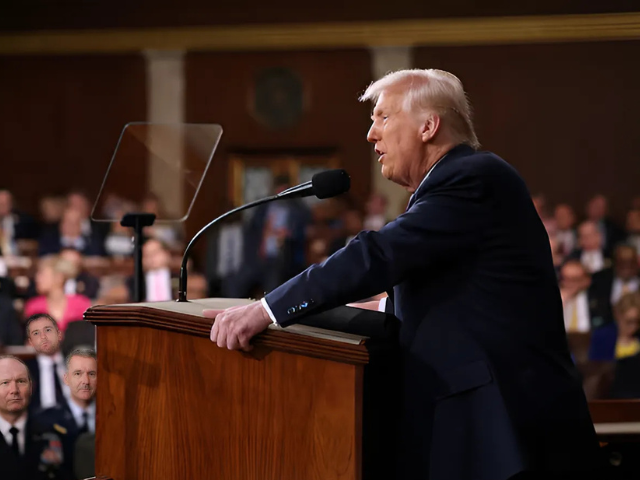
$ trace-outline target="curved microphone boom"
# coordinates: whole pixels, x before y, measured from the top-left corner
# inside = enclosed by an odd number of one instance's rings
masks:
[[[179,282],[178,302],[186,302],[187,274],[187,263],[191,249],[200,236],[206,232],[209,228],[225,218],[240,211],[273,201],[314,196],[320,199],[330,198],[346,192],[350,189],[350,178],[345,170],[336,169],[318,173],[313,176],[312,180],[290,188],[285,190],[278,194],[257,200],[241,206],[227,212],[213,220],[201,229],[192,239],[186,247],[181,264]]]

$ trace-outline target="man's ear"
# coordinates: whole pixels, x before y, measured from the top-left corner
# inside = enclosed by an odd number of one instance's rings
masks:
[[[441,120],[439,115],[435,113],[431,112],[426,117],[423,122],[421,126],[421,138],[424,143],[426,143],[433,139],[439,130],[441,124]]]

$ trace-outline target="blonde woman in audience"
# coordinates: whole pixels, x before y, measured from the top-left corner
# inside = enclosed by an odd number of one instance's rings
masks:
[[[609,324],[593,331],[589,356],[591,360],[609,361],[622,359],[640,354],[640,340],[638,336],[640,328],[640,293],[635,292],[623,295],[614,307],[615,324]]]
[[[25,318],[38,313],[46,313],[52,316],[58,324],[60,330],[64,331],[69,323],[73,321],[82,320],[83,314],[91,305],[90,299],[83,295],[77,294],[70,295],[65,293],[65,284],[68,280],[77,277],[77,271],[72,263],[57,256],[41,258],[36,275],[36,289],[39,295],[29,300],[25,305],[24,314]]]

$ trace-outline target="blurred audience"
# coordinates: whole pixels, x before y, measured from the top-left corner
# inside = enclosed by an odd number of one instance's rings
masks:
[[[145,227],[144,232],[145,235],[160,241],[173,250],[180,250],[182,245],[182,224],[178,223],[164,223],[171,218],[163,209],[160,199],[157,195],[149,193],[142,201],[142,211],[146,213],[152,213],[156,215],[156,223],[150,227]]]
[[[589,355],[591,360],[606,361],[617,360],[638,355],[640,351],[640,341],[638,337],[640,326],[640,292],[624,294],[615,305],[614,310],[615,322],[593,330]]]
[[[626,227],[628,236],[626,241],[635,248],[637,252],[640,252],[640,209],[635,210],[628,211],[626,222]]]
[[[576,249],[566,258],[579,260],[585,267],[589,273],[595,273],[610,266],[610,261],[605,252],[603,246],[603,237],[601,232],[596,223],[592,221],[584,221],[578,228],[578,244],[579,248]]]
[[[5,189],[0,189],[0,253],[3,255],[18,255],[17,241],[23,239],[34,239],[38,237],[39,229],[33,218],[25,213],[21,212],[15,208],[12,195],[10,191]]]
[[[594,274],[589,292],[590,303],[594,317],[594,327],[613,322],[613,313],[612,308],[624,294],[638,291],[640,285],[638,255],[633,246],[621,244],[615,248],[613,267],[602,270]]]
[[[566,204],[558,204],[555,209],[554,216],[555,226],[556,228],[554,237],[558,243],[558,246],[562,255],[569,255],[577,246],[577,235],[575,227],[576,221],[576,217],[572,208]]]
[[[386,215],[387,205],[387,199],[384,195],[377,193],[373,193],[369,198],[366,204],[366,214],[364,220],[362,230],[379,231],[389,220]]]
[[[142,296],[146,302],[165,301],[174,299],[172,276],[170,268],[171,255],[169,249],[166,244],[154,238],[149,238],[142,247],[144,279]],[[130,277],[127,283],[130,298],[134,299],[134,278]]]
[[[586,269],[583,264],[576,260],[569,260],[562,266],[560,278],[560,287],[564,311],[565,328],[567,333],[580,332],[588,332],[591,328],[591,317],[587,292],[591,281],[589,273]]]
[[[91,306],[91,300],[82,294],[67,294],[64,289],[68,280],[77,278],[79,272],[71,262],[56,256],[40,258],[35,278],[37,296],[27,301],[24,308],[24,316],[29,317],[35,314],[44,313],[51,315],[57,323],[61,331],[65,330],[69,322],[82,320],[84,312]]]
[[[84,218],[82,212],[72,207],[68,207],[64,212],[57,231],[53,230],[45,231],[40,239],[39,252],[40,256],[59,253],[62,248],[73,248],[81,252],[86,256],[102,256],[106,254],[104,250],[104,240],[97,229],[92,229],[89,220]]]
[[[608,201],[605,196],[599,194],[590,199],[586,208],[586,218],[595,224],[601,234],[602,240],[602,249],[606,252],[610,254],[613,249],[618,242],[623,241],[625,236],[623,230],[614,222],[608,216]]]
[[[96,299],[100,285],[99,279],[84,270],[83,256],[81,252],[73,248],[66,247],[61,250],[59,255],[62,260],[65,260],[73,266],[77,276],[70,278],[65,282],[64,290],[67,295],[73,295],[78,294],[83,295],[91,299]]]

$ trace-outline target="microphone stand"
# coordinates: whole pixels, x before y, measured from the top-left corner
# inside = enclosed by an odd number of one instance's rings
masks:
[[[185,250],[182,260],[179,279],[179,289],[177,302],[186,302],[187,276],[187,262],[189,257],[189,253],[191,249],[200,236],[208,230],[213,225],[227,217],[237,212],[282,198],[282,194],[275,195],[257,200],[253,202],[243,205],[227,212],[213,220],[201,229],[190,241]]]

